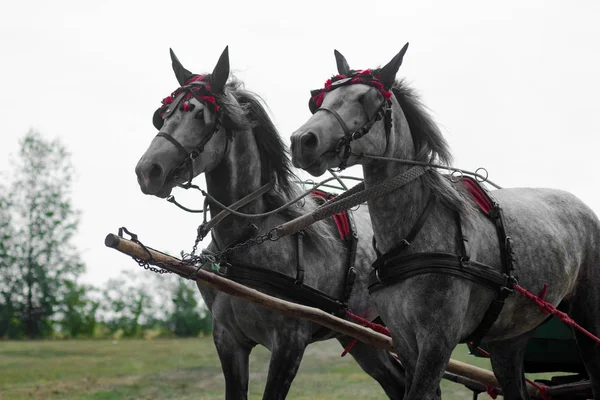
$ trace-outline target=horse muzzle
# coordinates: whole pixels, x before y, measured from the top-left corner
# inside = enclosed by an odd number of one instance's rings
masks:
[[[167,188],[169,193],[166,193],[165,182],[166,174],[164,169],[160,164],[147,161],[142,159],[136,164],[135,172],[137,176],[137,180],[140,186],[141,191],[145,194],[151,195],[155,195],[159,197],[165,197],[170,194],[171,188]]]

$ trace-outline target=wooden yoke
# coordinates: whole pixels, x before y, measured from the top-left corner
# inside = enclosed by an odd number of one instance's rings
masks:
[[[148,253],[150,253],[154,261],[163,267],[185,278],[195,276],[193,280],[201,284],[205,285],[287,316],[306,319],[335,331],[382,349],[394,352],[395,349],[391,338],[370,329],[327,313],[319,309],[290,302],[268,295],[225,278],[195,266],[185,264],[179,259],[148,247],[148,252],[139,244],[112,234],[107,234],[105,241],[105,245],[126,254],[148,262],[152,261]],[[499,386],[498,382],[491,371],[470,365],[450,358],[446,371],[452,374],[456,374],[489,386]],[[529,392],[533,395],[537,395],[537,390],[532,386],[528,384]],[[310,217],[300,223],[310,225]],[[298,228],[296,224],[292,229]]]

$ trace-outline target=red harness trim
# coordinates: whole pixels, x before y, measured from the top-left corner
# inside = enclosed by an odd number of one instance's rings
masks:
[[[345,210],[340,213],[334,215],[333,218],[338,229],[339,234],[342,241],[346,240],[346,239],[351,232],[348,218],[347,211]],[[335,195],[318,190],[312,190],[312,197],[319,197],[324,199],[329,200],[335,197]]]
[[[472,198],[483,212],[487,215],[489,215],[494,206],[492,202],[488,196],[481,187],[478,182],[469,177],[462,177],[461,181],[464,186],[470,194]]]
[[[216,98],[204,75],[194,75],[184,83],[184,85],[175,90],[171,95],[166,97],[161,101],[162,105],[161,108],[165,108],[174,101],[174,99],[184,91],[188,93],[182,98],[183,106],[183,111],[191,111],[192,109],[186,101],[187,101],[194,97],[203,102],[212,112],[217,113],[220,108],[216,102]],[[187,86],[196,82],[203,82],[203,85],[199,85]],[[162,117],[165,113],[161,112],[160,116]]]
[[[319,90],[310,100],[315,104],[317,108],[321,106],[326,92],[331,91],[343,85],[354,84],[364,84],[373,87],[379,91],[386,100],[392,97],[392,93],[386,89],[380,76],[374,75],[370,69],[366,70],[358,70],[352,75],[348,77],[344,75],[338,74],[327,80],[324,85],[323,89]],[[346,78],[352,78],[348,83],[340,84],[340,86],[334,86],[333,83]]]

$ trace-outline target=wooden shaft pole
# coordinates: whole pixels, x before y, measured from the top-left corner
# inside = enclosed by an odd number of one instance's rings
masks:
[[[164,268],[185,277],[195,273],[195,281],[250,302],[291,317],[306,319],[379,348],[393,352],[395,351],[391,338],[360,325],[329,314],[319,309],[290,302],[268,295],[202,269],[198,270],[196,266],[187,265],[176,258],[151,248],[147,248],[155,262],[163,264]],[[450,358],[446,371],[466,377],[490,386],[499,386],[498,382],[491,371],[470,365]],[[146,261],[151,261],[150,255],[137,243],[108,233],[105,240],[105,245],[128,255],[136,257]],[[537,394],[537,390],[532,386],[528,384],[528,388],[531,394]]]
[[[288,316],[306,319],[333,330],[358,339],[363,342],[374,346],[392,351],[394,347],[391,338],[367,328],[329,314],[319,309],[297,304],[270,296],[215,274],[202,269],[198,271],[196,267],[184,264],[178,259],[152,249],[148,248],[155,262],[169,264],[164,267],[184,277],[190,276],[192,273],[196,273],[195,281],[261,306]],[[150,262],[149,254],[138,244],[110,233],[105,240],[105,245],[129,255]]]

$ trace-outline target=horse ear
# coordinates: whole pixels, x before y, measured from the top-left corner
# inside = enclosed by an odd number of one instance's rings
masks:
[[[228,46],[226,46],[217,63],[212,73],[212,89],[214,93],[222,93],[226,83],[229,76],[230,69],[228,51]]]
[[[188,79],[190,79],[193,74],[182,66],[182,65],[175,54],[171,48],[170,50],[170,54],[172,61],[172,66],[176,77],[180,85],[183,86]]]
[[[338,72],[340,74],[346,76],[350,75],[351,70],[345,58],[339,51],[335,50],[334,51],[334,55],[335,55]]]
[[[391,87],[394,83],[396,75],[402,63],[405,52],[406,53],[409,43],[406,43],[400,51],[390,62],[380,69],[379,74],[384,79],[384,83],[387,87]]]

